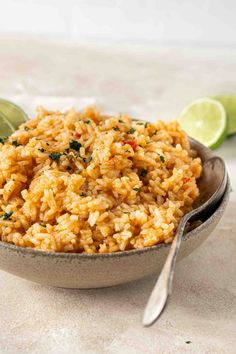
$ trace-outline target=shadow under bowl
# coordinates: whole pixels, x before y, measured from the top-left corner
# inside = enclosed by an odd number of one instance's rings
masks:
[[[134,281],[150,275],[159,273],[163,265],[170,248],[170,244],[161,244],[151,247],[129,251],[105,254],[87,254],[55,253],[47,252],[26,248],[20,247],[0,241],[0,268],[5,271],[15,275],[44,285],[67,288],[83,289],[94,288],[107,287]],[[180,260],[192,253],[210,234],[215,228],[222,216],[228,203],[231,188],[229,178],[228,179],[226,189],[222,198],[214,210],[207,214],[201,225],[184,235],[178,258]],[[216,155],[210,150],[194,140],[190,139],[191,146],[198,152],[198,156],[204,161],[211,157]]]

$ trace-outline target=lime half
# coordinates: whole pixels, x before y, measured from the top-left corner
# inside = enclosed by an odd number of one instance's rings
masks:
[[[235,134],[236,132],[236,95],[221,95],[214,97],[214,98],[222,103],[226,111],[227,116],[228,120],[227,134],[230,135]]]
[[[28,120],[28,117],[26,113],[19,107],[13,103],[9,101],[4,99],[0,99],[0,113],[3,113],[4,115],[13,126],[16,129],[18,129],[19,125],[23,123]]]
[[[227,118],[225,110],[222,104],[218,101],[207,97],[196,100],[190,104],[183,110],[178,119],[182,127],[190,137],[192,137],[199,141],[208,147],[212,148],[212,149],[216,148],[224,141],[227,134]]]
[[[15,131],[13,126],[12,125],[2,113],[0,111],[0,136],[1,138],[5,138],[9,136]]]

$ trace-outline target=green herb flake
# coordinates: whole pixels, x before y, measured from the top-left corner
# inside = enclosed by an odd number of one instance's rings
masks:
[[[184,342],[187,344],[191,344],[193,342],[189,341]]]
[[[47,141],[46,145],[49,146],[49,143]]]
[[[134,191],[139,192],[141,189],[142,188],[133,188]]]
[[[120,123],[124,123],[124,121],[120,119],[117,121]]]
[[[130,212],[125,211],[122,213],[126,214],[130,214]]]
[[[91,162],[92,158],[92,156],[88,156],[87,158],[84,158],[84,162],[88,163]]]
[[[8,137],[2,137],[4,138],[0,138],[0,143],[4,145],[8,140]]]
[[[90,120],[86,120],[85,123],[86,124],[90,124],[91,121]]]
[[[82,197],[86,197],[86,193],[83,192],[79,195]]]
[[[116,131],[120,131],[120,128],[118,127],[113,127],[113,130]]]
[[[134,134],[135,130],[133,127],[129,130],[128,134],[129,133],[130,134]]]
[[[62,155],[62,153],[56,152],[55,153],[51,153],[49,156],[51,159],[57,162],[59,162],[60,158]]]
[[[158,153],[158,154],[160,158],[160,160],[163,164],[165,161],[165,157],[162,155]]]
[[[74,140],[73,139],[70,143],[70,148],[75,150],[78,151],[79,151],[82,145],[78,141]]]
[[[11,212],[7,212],[5,213],[0,215],[0,219],[1,218],[4,220],[11,220],[11,217],[13,213],[13,211],[9,211]]]
[[[39,222],[39,225],[45,228],[47,227],[46,224],[45,224],[41,222]]]
[[[144,126],[146,129],[148,125],[147,121]]]
[[[43,152],[41,153],[45,152],[45,149],[44,148],[39,148],[38,151]]]
[[[148,172],[148,170],[146,169],[142,169],[140,173],[140,176],[145,177],[146,177],[146,176]]]
[[[29,127],[25,126],[24,129],[25,131],[29,131],[30,130]]]
[[[138,122],[135,124],[139,125],[143,125],[144,123],[142,122]]]
[[[12,145],[16,147],[20,146],[21,144],[18,143],[17,140],[13,140],[15,141],[12,141]]]

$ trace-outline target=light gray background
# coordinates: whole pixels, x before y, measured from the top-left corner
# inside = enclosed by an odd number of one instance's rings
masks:
[[[114,40],[137,41],[151,41],[159,43],[180,44],[192,43],[206,45],[236,45],[236,28],[235,24],[236,6],[236,0],[108,0],[0,0],[1,10],[0,32],[9,33],[33,34],[63,38],[67,40],[84,41],[89,40],[110,41]]]

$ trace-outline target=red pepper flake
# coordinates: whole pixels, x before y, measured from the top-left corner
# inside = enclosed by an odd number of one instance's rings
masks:
[[[122,142],[125,144],[123,145],[127,144],[130,145],[133,149],[134,151],[137,147],[137,145],[136,141],[132,140],[128,140],[130,141],[126,141]]]
[[[188,183],[191,179],[187,177],[183,178],[183,183]]]
[[[75,133],[75,137],[79,139],[80,137],[81,139],[81,134],[77,132]]]

